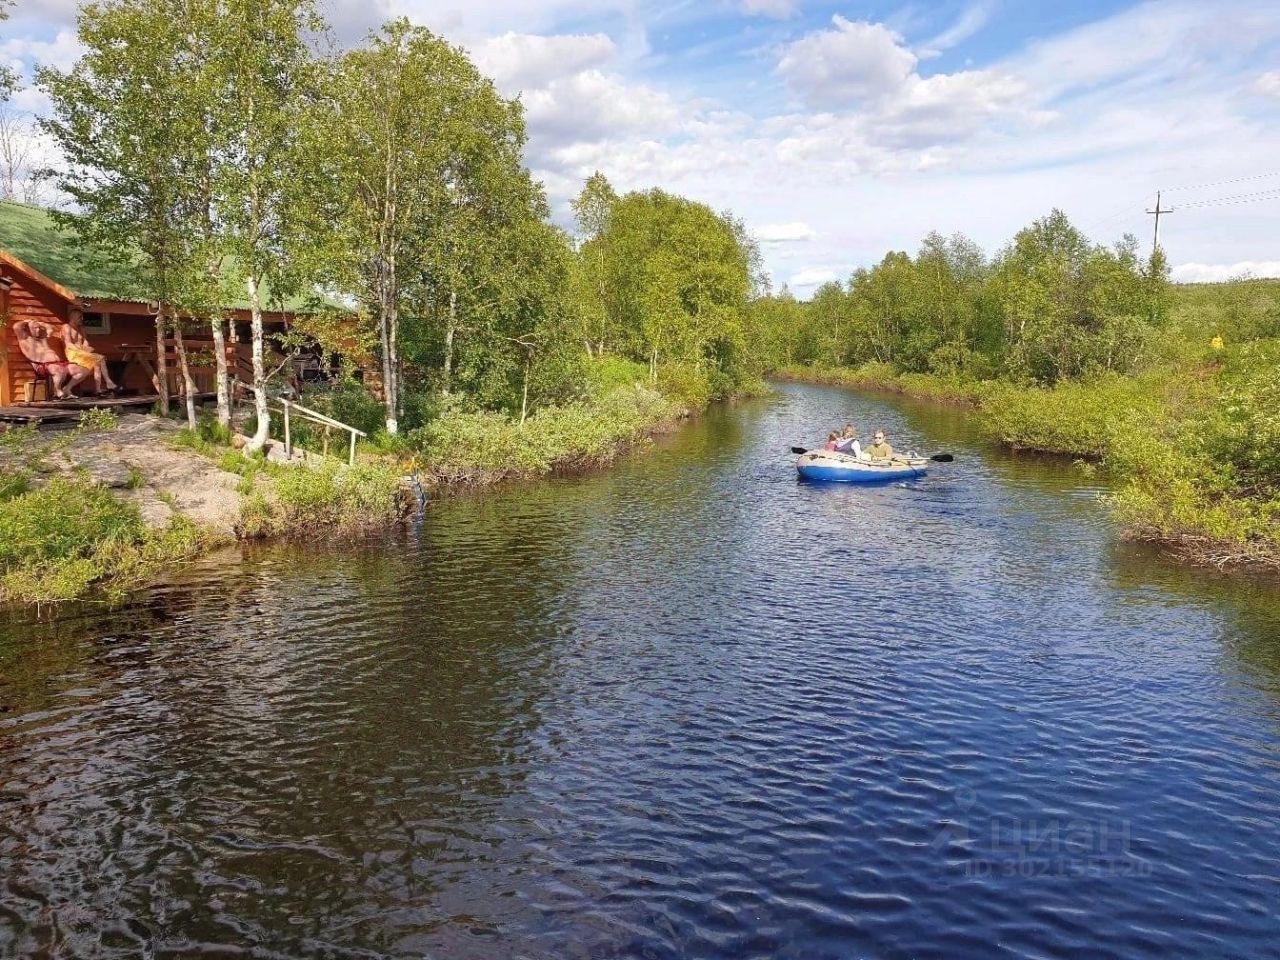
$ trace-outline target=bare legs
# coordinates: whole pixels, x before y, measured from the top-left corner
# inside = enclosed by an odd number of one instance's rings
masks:
[[[76,397],[72,390],[90,376],[92,371],[75,364],[68,364],[63,367],[51,369],[50,374],[54,394],[57,399],[71,399]]]

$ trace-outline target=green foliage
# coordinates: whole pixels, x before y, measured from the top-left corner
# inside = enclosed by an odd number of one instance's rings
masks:
[[[648,380],[648,370],[644,364],[616,356],[604,356],[590,362],[585,373],[588,394],[595,396],[605,395],[617,388],[635,386]]]
[[[1159,359],[1159,338],[1170,314],[1170,292],[1162,253],[1142,262],[1132,237],[1108,248],[1092,244],[1057,210],[1021,231],[993,262],[967,237],[929,234],[914,257],[902,252],[889,253],[875,268],[857,270],[846,284],[831,283],[818,288],[809,304],[796,304],[786,293],[757,302],[752,312],[765,329],[753,335],[761,355],[774,367],[797,363],[855,367],[870,360],[891,364],[895,373],[940,375],[954,381],[997,379],[1048,386],[1064,379],[1137,371]]]
[[[240,535],[251,538],[283,535],[305,537],[343,533],[385,526],[402,515],[401,473],[387,463],[359,464],[350,468],[331,463],[313,468],[297,467],[280,468],[270,472],[270,481],[264,489],[256,489],[241,507]]]
[[[79,424],[80,428],[85,431],[98,432],[108,432],[116,430],[119,425],[119,416],[108,408],[86,410],[81,414]]]
[[[627,446],[678,415],[678,407],[659,393],[642,386],[617,387],[596,402],[542,407],[523,424],[503,413],[491,411],[469,412],[457,407],[442,412],[438,418],[411,433],[409,440],[423,461],[426,473],[443,482],[486,483],[510,477],[546,474],[556,469],[608,462]]]
[[[574,264],[573,289],[578,300],[579,336],[595,357],[612,353],[649,365],[651,383],[658,383],[663,364],[690,365],[700,368],[713,393],[724,394],[762,367],[753,352],[747,324],[749,300],[757,288],[758,253],[741,224],[727,214],[717,214],[706,206],[656,189],[617,196],[599,173],[589,181],[574,205],[584,237]],[[686,383],[690,375],[677,372],[672,378]]]
[[[983,391],[980,402],[981,422],[985,432],[1011,448],[1072,455],[1100,459],[1111,453],[1134,419],[1148,419],[1159,411],[1161,399],[1152,384],[1111,374],[1084,381],[1063,382],[1052,388],[1025,388],[1007,384],[993,385]]]
[[[300,402],[311,409],[370,434],[377,432],[383,425],[384,408],[381,403],[360,384],[352,381],[340,381],[333,384],[322,384],[310,385],[303,393]],[[295,423],[295,427],[301,426],[300,421]]]
[[[195,526],[181,517],[161,532],[145,528],[135,508],[113,497],[110,492],[84,479],[58,477],[50,480],[42,489],[31,489],[0,500],[0,600],[23,602],[52,602],[78,598],[97,588],[113,597],[149,579],[174,562],[194,555],[203,547],[205,538]]]

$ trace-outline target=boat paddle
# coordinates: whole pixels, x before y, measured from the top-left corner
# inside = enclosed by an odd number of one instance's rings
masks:
[[[955,458],[953,454],[946,453],[934,455],[928,458],[930,461],[940,463],[949,463],[954,462]],[[792,446],[790,449],[793,454],[801,455],[812,452],[804,447]],[[822,451],[811,451],[814,452],[824,452]]]

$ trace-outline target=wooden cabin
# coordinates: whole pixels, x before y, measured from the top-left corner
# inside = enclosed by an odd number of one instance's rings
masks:
[[[4,326],[0,342],[0,407],[49,400],[47,381],[39,381],[18,346],[14,325],[23,318],[65,323],[74,309],[82,311],[85,333],[96,351],[106,358],[111,376],[127,393],[141,397],[157,395],[157,349],[155,325],[156,304],[139,296],[139,283],[127,267],[80,242],[73,232],[60,228],[46,209],[0,200],[0,316]],[[248,303],[232,303],[221,311],[229,320],[228,359],[232,372],[244,380],[251,380]],[[198,392],[209,393],[215,389],[212,332],[198,323],[184,336]],[[264,318],[268,332],[283,332],[304,309],[302,302],[274,303]],[[171,340],[167,345],[163,373],[171,397],[183,391]]]

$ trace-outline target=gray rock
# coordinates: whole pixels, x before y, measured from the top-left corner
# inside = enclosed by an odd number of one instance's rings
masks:
[[[89,479],[98,485],[112,489],[124,489],[129,487],[133,480],[133,473],[129,466],[120,462],[108,461],[85,464],[85,469]]]

